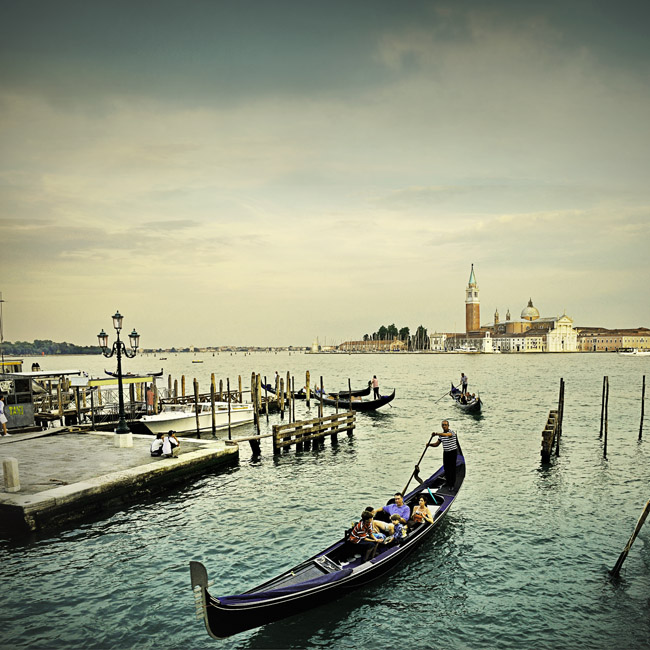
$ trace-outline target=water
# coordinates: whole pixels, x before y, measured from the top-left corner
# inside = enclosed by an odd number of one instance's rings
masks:
[[[398,389],[392,408],[358,416],[354,438],[340,437],[338,447],[272,457],[268,440],[262,442],[263,457],[254,461],[243,445],[238,466],[205,475],[168,494],[72,528],[42,534],[28,540],[0,542],[3,589],[0,596],[1,648],[16,648],[371,648],[395,646],[425,648],[650,648],[650,524],[646,524],[626,560],[619,581],[611,582],[607,574],[625,545],[650,494],[649,431],[638,442],[642,374],[650,374],[650,359],[605,355],[383,355],[221,354],[192,365],[193,355],[170,355],[164,363],[153,357],[130,361],[126,370],[151,371],[163,368],[177,378],[197,379],[206,390],[211,372],[235,386],[240,373],[247,388],[253,369],[271,378],[290,370],[300,385],[308,368],[315,384],[321,375],[329,388],[360,387],[376,373],[382,390]],[[431,433],[447,416],[459,435],[467,461],[467,478],[460,494],[433,541],[424,545],[389,579],[305,614],[219,642],[211,639],[195,615],[188,568],[190,558],[206,564],[215,595],[242,592],[335,541],[365,506],[380,505],[405,484]],[[539,466],[541,434],[549,410],[556,407],[560,376],[566,380],[565,415],[561,454],[548,468]],[[463,370],[469,377],[471,390],[480,390],[486,409],[480,420],[457,411],[444,395]],[[99,373],[112,362],[99,357],[38,358],[43,369],[79,367]],[[604,460],[599,436],[602,375],[610,376],[608,460]],[[441,464],[441,449],[430,449],[421,466],[427,474]]]

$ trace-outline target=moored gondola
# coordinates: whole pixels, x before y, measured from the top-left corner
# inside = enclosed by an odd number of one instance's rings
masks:
[[[380,399],[364,401],[360,399],[346,399],[345,393],[341,393],[338,399],[329,394],[322,398],[323,404],[331,406],[337,406],[341,409],[348,409],[356,411],[373,411],[393,401],[395,394],[395,388],[390,395],[380,396]]]
[[[292,392],[292,398],[300,400],[306,400],[306,392],[304,388],[301,388],[300,390]],[[266,390],[273,395],[277,394],[274,386],[270,384],[266,384],[262,383],[261,387],[263,391]]]
[[[453,398],[457,406],[466,413],[477,414],[481,413],[482,402],[480,397],[468,397],[466,403],[462,402],[462,391],[456,387],[452,383],[449,395]]]
[[[465,478],[465,459],[459,452],[456,465],[456,480],[453,488],[446,488],[444,468],[441,468],[406,495],[404,500],[411,508],[424,496],[433,516],[433,523],[422,522],[409,529],[408,535],[395,545],[378,546],[374,556],[366,560],[356,553],[357,548],[344,537],[330,547],[272,579],[242,594],[214,597],[207,591],[208,577],[204,565],[199,562],[190,562],[191,581],[208,633],[215,638],[224,638],[293,615],[335,599],[350,591],[388,574],[424,541],[432,536],[454,501]]]

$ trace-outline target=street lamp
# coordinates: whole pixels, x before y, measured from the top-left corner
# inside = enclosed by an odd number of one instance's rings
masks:
[[[113,344],[111,349],[108,348],[108,335],[103,329],[97,336],[103,354],[107,359],[117,354],[117,368],[119,403],[119,420],[115,434],[130,434],[129,428],[126,422],[124,408],[123,389],[121,359],[123,353],[128,358],[132,358],[136,356],[140,336],[134,328],[129,337],[131,350],[127,349],[125,345],[120,339],[120,332],[122,328],[122,324],[123,316],[117,311],[112,317],[114,327],[117,333],[117,340]],[[120,444],[119,446],[132,446],[128,444],[124,445]]]

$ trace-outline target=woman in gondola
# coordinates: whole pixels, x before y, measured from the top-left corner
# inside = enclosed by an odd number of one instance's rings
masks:
[[[416,523],[421,523],[425,521],[428,523],[433,523],[433,518],[424,498],[425,497],[420,496],[418,505],[414,507],[412,514],[412,520]]]

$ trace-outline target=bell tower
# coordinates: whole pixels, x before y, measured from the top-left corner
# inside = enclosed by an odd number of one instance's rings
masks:
[[[480,312],[479,289],[475,278],[473,265],[472,263],[470,276],[466,291],[466,298],[465,302],[466,306],[466,331],[467,333],[480,331]]]

